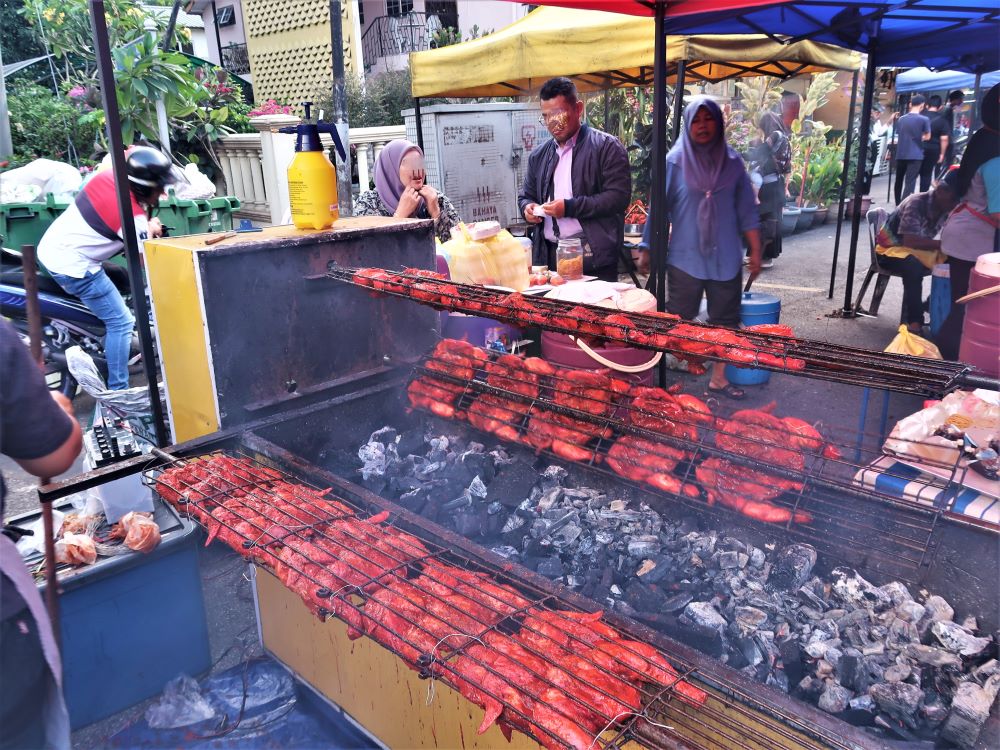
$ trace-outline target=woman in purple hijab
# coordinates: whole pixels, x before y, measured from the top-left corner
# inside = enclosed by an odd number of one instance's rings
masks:
[[[750,251],[747,271],[755,277],[761,269],[761,249],[758,211],[750,180],[741,157],[726,144],[722,111],[711,98],[700,96],[691,99],[684,110],[684,126],[680,137],[667,156],[667,219],[671,224],[667,266],[667,311],[689,320],[697,317],[703,296],[707,298],[709,323],[739,328],[743,282],[742,273],[745,242]],[[708,391],[735,399],[743,399],[745,392],[727,381],[723,363],[714,363],[708,387]]]
[[[443,243],[451,238],[450,230],[460,222],[460,217],[449,199],[427,184],[423,152],[420,147],[406,140],[398,139],[389,142],[381,151],[375,165],[375,189],[362,191],[355,205],[355,215],[434,219],[435,234]]]

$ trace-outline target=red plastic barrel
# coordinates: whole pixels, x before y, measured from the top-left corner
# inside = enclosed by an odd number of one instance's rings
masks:
[[[1000,293],[994,293],[966,303],[963,329],[960,347],[959,359],[978,368],[992,377],[1000,377]],[[969,293],[997,285],[1000,281],[1000,277],[983,273],[978,263],[970,274]]]

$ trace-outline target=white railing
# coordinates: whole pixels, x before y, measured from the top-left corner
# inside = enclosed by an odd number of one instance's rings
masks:
[[[299,118],[285,115],[270,115],[250,119],[258,133],[230,135],[220,139],[215,145],[225,178],[225,193],[240,198],[241,206],[235,216],[278,225],[287,215],[289,206],[286,169],[294,155],[295,135],[276,132],[279,128],[299,124]],[[368,189],[372,168],[384,145],[393,139],[405,137],[405,126],[350,129],[350,143],[356,146],[360,190]],[[330,146],[329,136],[323,135],[324,145]]]

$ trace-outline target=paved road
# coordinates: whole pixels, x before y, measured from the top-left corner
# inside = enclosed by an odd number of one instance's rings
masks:
[[[843,306],[850,225],[845,225],[833,300],[827,298],[833,251],[835,225],[831,223],[785,239],[783,256],[758,279],[754,289],[776,295],[782,300],[782,321],[791,324],[800,337],[882,350],[896,334],[902,295],[901,284],[893,279],[883,299],[881,317],[849,319],[830,317],[830,313]],[[259,653],[250,592],[239,557],[217,544],[201,553],[201,567],[215,670],[226,669],[248,655]],[[777,399],[782,414],[794,414],[812,422],[821,421],[832,430],[854,431],[857,427],[862,389],[776,373],[767,385],[750,388],[745,405],[759,405]],[[8,515],[37,508],[36,482],[5,457],[0,457],[0,466],[8,485]],[[101,747],[103,740],[138,717],[145,710],[146,702],[73,734],[75,748]],[[920,399],[893,394],[889,403],[888,424],[920,407]],[[867,226],[863,222],[855,275],[856,291],[869,265]],[[874,434],[867,440],[866,449],[877,449],[878,408],[872,408],[865,429]],[[89,422],[94,402],[80,395],[74,403],[81,422]],[[874,181],[875,205],[885,204],[885,178]],[[686,379],[684,389],[694,393],[703,392],[707,379]],[[726,409],[736,406],[731,401],[722,408]]]

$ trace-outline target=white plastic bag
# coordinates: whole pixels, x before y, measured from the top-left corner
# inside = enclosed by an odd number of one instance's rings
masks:
[[[49,159],[37,159],[23,166],[6,171],[0,177],[4,195],[1,202],[22,202],[9,200],[6,194],[18,187],[36,188],[35,195],[40,199],[47,193],[52,193],[57,201],[67,201],[72,199],[82,186],[82,176],[77,168],[69,164]]]
[[[167,683],[160,699],[148,707],[145,713],[145,718],[150,727],[156,729],[170,729],[187,726],[213,718],[216,711],[202,693],[198,683],[191,677],[183,674]]]
[[[173,186],[176,198],[188,200],[211,198],[216,196],[216,185],[193,163],[188,163],[182,170],[187,182],[180,182]]]
[[[142,416],[150,414],[151,410],[149,399],[148,390],[145,386],[113,391],[107,389],[105,382],[92,358],[77,345],[66,350],[67,365],[70,373],[87,393],[94,399],[111,406],[125,416]],[[162,382],[159,386],[159,394],[162,402],[164,396],[164,388]]]

